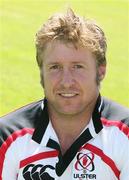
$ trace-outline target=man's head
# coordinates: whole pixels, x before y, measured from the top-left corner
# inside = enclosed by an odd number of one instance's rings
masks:
[[[92,21],[79,17],[74,14],[72,10],[68,10],[67,14],[56,15],[52,16],[42,28],[38,32],[36,36],[37,60],[38,64],[40,68],[41,80],[42,85],[44,88],[45,95],[48,100],[51,110],[59,114],[66,114],[72,115],[80,113],[85,112],[87,108],[93,106],[99,93],[99,87],[100,81],[104,78],[105,72],[106,60],[105,56],[106,50],[106,42],[104,34],[102,30]]]

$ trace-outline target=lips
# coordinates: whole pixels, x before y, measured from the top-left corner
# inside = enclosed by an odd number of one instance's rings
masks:
[[[59,95],[63,97],[68,98],[74,97],[78,95],[78,93],[59,93]]]

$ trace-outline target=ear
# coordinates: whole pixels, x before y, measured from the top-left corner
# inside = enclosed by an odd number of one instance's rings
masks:
[[[40,83],[44,89],[44,82],[43,73],[41,69],[40,70]]]
[[[102,81],[104,79],[106,72],[106,65],[100,65],[98,68],[98,76],[100,81]]]

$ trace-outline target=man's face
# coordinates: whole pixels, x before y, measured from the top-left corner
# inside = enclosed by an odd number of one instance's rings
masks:
[[[84,112],[89,108],[91,104],[95,103],[97,97],[99,93],[99,89],[96,82],[96,77],[97,73],[96,66],[96,62],[95,58],[91,52],[85,48],[80,48],[76,49],[72,44],[65,44],[59,41],[56,41],[51,44],[48,44],[43,56],[43,66],[41,70],[45,95],[48,101],[48,105],[51,111],[61,115],[75,115]],[[103,69],[101,73],[101,66],[99,70],[98,68],[98,73],[101,74],[103,73]]]

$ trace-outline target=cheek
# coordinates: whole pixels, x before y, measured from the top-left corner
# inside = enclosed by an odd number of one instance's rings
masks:
[[[43,79],[44,83],[44,89],[48,90],[46,91],[52,91],[58,86],[59,82],[58,78],[55,76],[50,74],[46,74],[44,77],[44,81]],[[49,93],[50,92],[48,92],[48,93]]]
[[[52,79],[45,69],[43,67],[40,71],[40,73],[41,83],[44,88],[48,86],[50,82],[51,85]]]
[[[95,74],[94,76],[92,76],[85,78],[85,81],[81,82],[84,92],[88,92],[85,94],[89,93],[88,94],[92,93],[91,94],[97,90],[98,90],[98,86]]]
[[[94,83],[92,84],[96,83],[96,80],[97,76],[95,72],[86,72],[82,74],[75,75],[77,80],[79,81],[77,82],[80,82],[82,84],[90,84]]]

